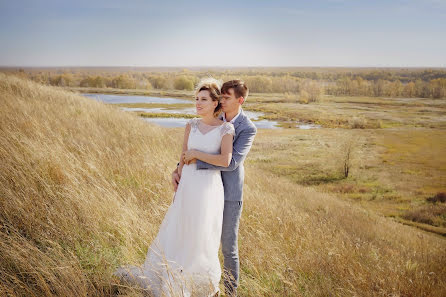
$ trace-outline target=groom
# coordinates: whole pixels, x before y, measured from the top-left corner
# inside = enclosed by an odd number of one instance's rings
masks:
[[[223,113],[218,117],[223,121],[232,123],[235,128],[235,133],[233,141],[233,146],[232,159],[228,167],[221,167],[206,163],[200,160],[193,159],[192,162],[196,162],[198,170],[220,170],[224,187],[224,208],[221,241],[222,245],[222,251],[224,258],[224,283],[226,295],[231,296],[236,296],[239,279],[238,235],[239,223],[243,205],[242,199],[243,195],[244,167],[243,163],[250,149],[257,131],[255,126],[242,110],[242,104],[245,102],[249,92],[248,88],[244,82],[239,80],[233,80],[223,83],[221,90],[222,97],[220,101]],[[180,178],[177,168],[172,174],[172,181],[176,192]]]

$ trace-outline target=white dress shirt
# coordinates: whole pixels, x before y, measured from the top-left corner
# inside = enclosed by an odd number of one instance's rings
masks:
[[[238,113],[238,114],[229,122],[233,124],[240,114],[242,109],[240,109]],[[223,114],[223,118],[224,122],[227,122],[226,117],[224,112]]]

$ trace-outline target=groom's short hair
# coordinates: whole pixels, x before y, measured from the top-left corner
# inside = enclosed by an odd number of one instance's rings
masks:
[[[243,97],[245,102],[247,98],[249,93],[249,90],[245,82],[241,80],[231,80],[224,83],[221,88],[221,93],[224,94],[228,94],[228,90],[232,88],[236,97],[236,98]]]

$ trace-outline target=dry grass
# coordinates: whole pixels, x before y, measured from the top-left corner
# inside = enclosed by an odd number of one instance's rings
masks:
[[[135,115],[71,93],[0,74],[0,190],[0,295],[21,296],[111,296],[116,289],[111,273],[121,263],[141,263],[172,198],[173,192],[169,184],[169,176],[179,154],[182,140],[182,129],[163,129],[142,121]],[[253,161],[256,157],[254,153],[246,165],[245,203],[240,226],[241,296],[444,296],[446,291],[446,256],[443,238],[394,222],[327,194],[300,185],[263,169]],[[142,293],[135,289],[118,287],[133,297]]]
[[[435,225],[439,226],[446,227],[445,221],[440,219],[439,217],[446,217],[446,204],[440,204],[438,205],[426,205],[414,210],[408,212],[403,216],[404,218],[415,222],[419,222],[431,225]]]
[[[256,138],[256,143],[251,152],[250,162],[257,167],[280,176],[285,176],[290,180],[301,185],[312,185],[320,191],[332,193],[341,198],[359,203],[366,208],[387,216],[403,218],[414,217],[404,215],[428,204],[426,199],[442,192],[446,192],[446,156],[442,152],[446,151],[446,131],[441,129],[411,128],[401,128],[397,129],[316,129],[310,130],[286,129],[279,132],[274,130],[263,130]],[[446,217],[442,212],[440,204],[428,208],[435,219],[427,221],[438,227],[435,232],[446,235]],[[349,177],[344,179],[343,169],[346,147],[353,139],[353,147]]]
[[[176,155],[174,150],[169,150],[174,139],[161,131],[146,124],[135,116],[120,112],[110,106],[62,91],[11,78],[1,76],[0,156],[2,169],[0,179],[1,184],[0,217],[2,225],[1,282],[0,295],[10,290],[17,294],[58,296],[103,295],[110,285],[110,273],[119,261],[134,261],[139,260],[155,232],[167,207],[168,197],[172,196],[168,180],[167,164],[173,164]]]
[[[110,94],[133,95],[139,95],[157,97],[168,97],[189,99],[193,97],[193,91],[181,90],[157,90],[135,89],[128,89],[106,88],[97,88],[75,87],[64,87],[64,89],[79,93],[95,93]]]
[[[197,116],[193,114],[179,113],[160,113],[142,112],[135,112],[139,117],[150,118],[190,118],[188,119],[196,117]]]

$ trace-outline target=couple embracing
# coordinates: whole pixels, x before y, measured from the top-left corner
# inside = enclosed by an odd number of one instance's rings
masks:
[[[175,196],[160,226],[159,232],[149,248],[144,264],[138,267],[129,265],[119,267],[114,274],[124,280],[135,283],[146,289],[154,296],[220,296],[219,284],[222,272],[218,256],[221,241],[224,260],[224,284],[226,296],[236,296],[239,278],[238,236],[239,222],[243,206],[244,161],[252,145],[257,129],[243,111],[242,104],[246,101],[249,91],[245,83],[239,80],[231,80],[221,85],[220,81],[210,78],[200,80],[195,92],[196,110],[199,117],[189,120],[186,126],[181,157],[172,175]]]

